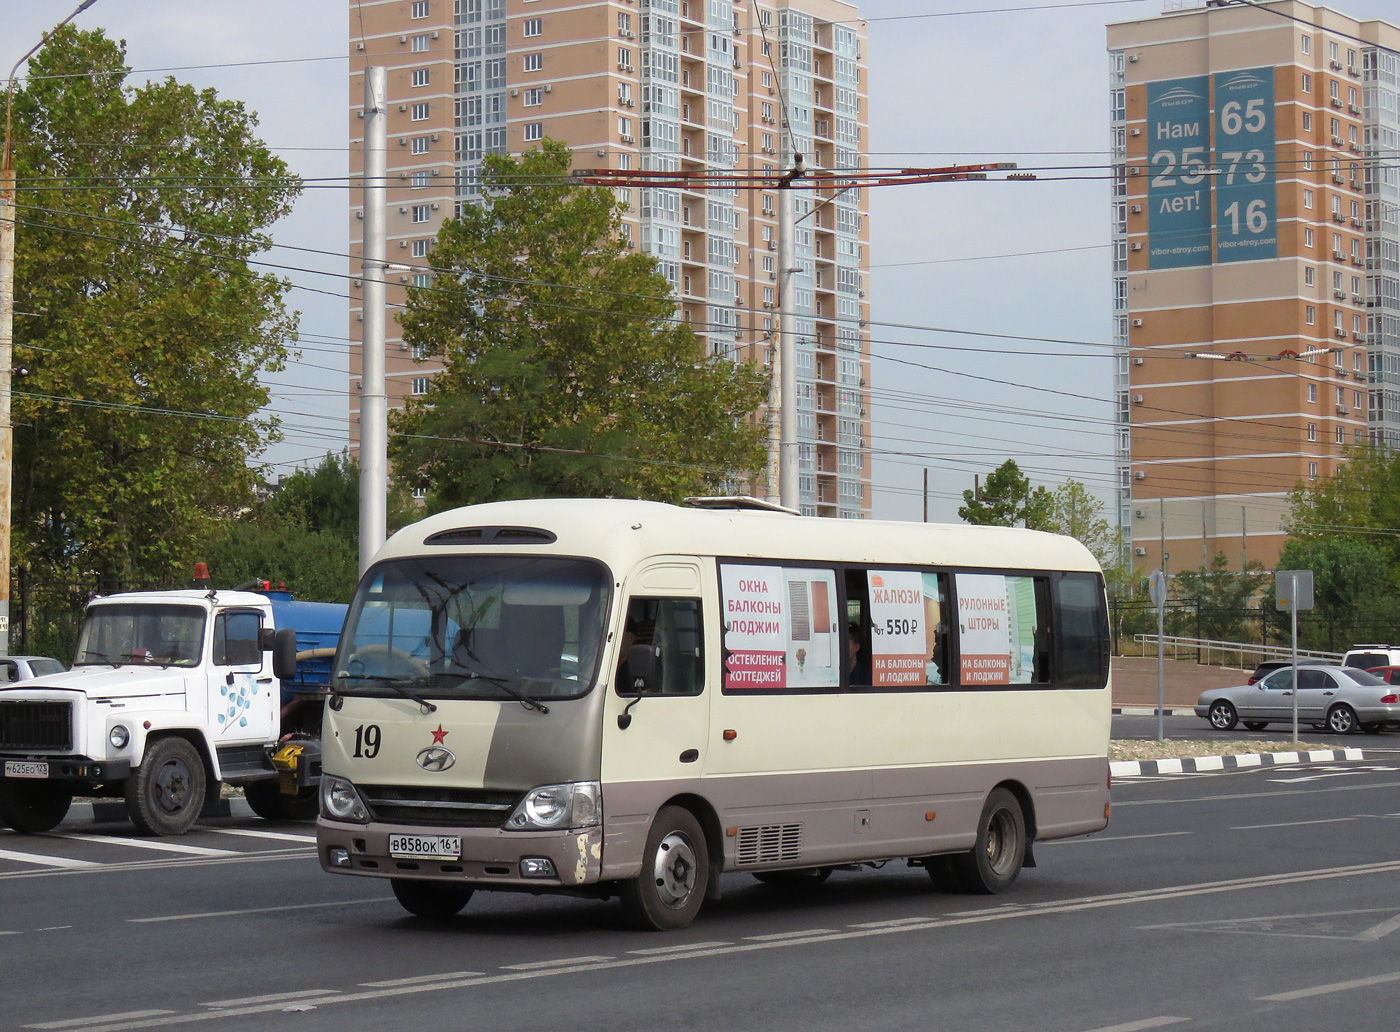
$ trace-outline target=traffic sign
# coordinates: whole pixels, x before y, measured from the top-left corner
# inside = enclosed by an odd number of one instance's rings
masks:
[[[1313,570],[1286,570],[1275,571],[1276,605],[1277,610],[1282,612],[1310,610],[1314,608],[1314,579]]]
[[[1160,569],[1155,569],[1149,576],[1149,593],[1151,602],[1156,609],[1161,611],[1164,607],[1167,596],[1167,587],[1165,573]]]

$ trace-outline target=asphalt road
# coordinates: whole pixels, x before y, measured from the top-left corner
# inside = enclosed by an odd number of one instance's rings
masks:
[[[1100,836],[1038,846],[1038,862],[1005,897],[970,897],[936,893],[923,872],[891,863],[881,870],[839,872],[816,890],[784,893],[740,875],[725,876],[725,896],[681,934],[643,934],[624,929],[615,903],[548,897],[479,894],[460,918],[434,925],[404,915],[381,882],[325,875],[314,865],[308,827],[233,820],[210,823],[179,840],[136,840],[126,825],[66,825],[47,837],[0,833],[0,1028],[68,1032],[195,1027],[222,1030],[538,1029],[568,1027],[651,1030],[692,1029],[1127,1032],[1153,1028],[1391,1032],[1400,1003],[1400,763],[1353,762],[1116,782],[1113,821]]]

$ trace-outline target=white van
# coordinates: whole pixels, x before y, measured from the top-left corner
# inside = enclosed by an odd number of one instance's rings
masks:
[[[1400,665],[1400,647],[1383,644],[1360,644],[1345,652],[1341,662],[1342,666],[1368,670],[1378,667]]]

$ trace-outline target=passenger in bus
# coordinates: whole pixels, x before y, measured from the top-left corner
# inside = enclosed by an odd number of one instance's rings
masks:
[[[861,658],[862,645],[860,629],[856,623],[848,626],[848,665],[849,685],[871,686],[871,666]]]

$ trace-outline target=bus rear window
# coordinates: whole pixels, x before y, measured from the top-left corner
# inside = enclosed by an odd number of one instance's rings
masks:
[[[1056,684],[1069,688],[1102,688],[1107,682],[1109,663],[1109,645],[1107,612],[1102,583],[1098,575],[1089,573],[1062,573],[1054,577],[1055,606],[1058,615],[1056,652],[1057,656]]]

